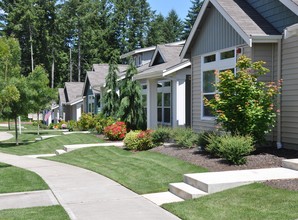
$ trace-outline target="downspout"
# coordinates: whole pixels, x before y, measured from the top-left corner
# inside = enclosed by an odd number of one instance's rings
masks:
[[[277,112],[277,145],[277,149],[281,149],[283,146],[282,147],[281,134],[281,94],[280,92],[277,96],[277,107],[279,110],[279,112]],[[281,79],[281,72],[282,52],[282,39],[279,39],[278,42],[278,53],[277,70],[277,82],[279,83]]]

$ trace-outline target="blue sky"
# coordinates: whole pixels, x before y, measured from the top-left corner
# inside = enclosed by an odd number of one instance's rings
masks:
[[[177,13],[181,20],[184,20],[188,12],[188,11],[192,5],[191,2],[191,0],[148,0],[148,2],[150,5],[152,10],[156,10],[157,13],[161,13],[165,16],[167,16],[169,11],[172,9],[174,9]]]

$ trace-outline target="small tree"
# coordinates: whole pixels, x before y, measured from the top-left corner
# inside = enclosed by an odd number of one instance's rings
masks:
[[[265,62],[261,61],[252,63],[250,59],[242,55],[237,62],[237,70],[236,74],[229,70],[215,74],[219,77],[219,82],[215,85],[218,91],[214,98],[210,100],[205,100],[206,105],[210,107],[216,117],[218,123],[226,130],[233,134],[248,135],[252,135],[255,141],[259,142],[264,141],[265,135],[266,133],[270,132],[275,123],[276,116],[275,99],[276,95],[279,93],[280,83],[276,84],[272,82],[267,83],[258,81],[258,77],[266,74],[269,70],[263,66]]]
[[[118,79],[117,73],[119,73],[119,69],[118,67],[117,60],[119,56],[118,52],[114,53],[110,61],[108,74],[106,78],[106,86],[104,92],[103,99],[104,101],[103,114],[108,117],[109,116],[116,117],[117,115],[118,110],[119,106],[119,98],[117,92],[117,86],[118,88],[117,81],[117,77]]]
[[[42,66],[37,66],[34,70],[34,71],[29,74],[28,79],[28,83],[30,87],[31,89],[32,87],[31,93],[31,97],[30,102],[32,111],[37,112],[37,117],[38,123],[39,121],[39,115],[40,111],[44,109],[48,106],[50,105],[50,101],[52,101],[56,96],[56,94],[54,90],[49,87],[49,82],[48,75],[45,70]],[[38,130],[37,134],[39,135],[39,123],[38,124]]]
[[[126,122],[127,128],[133,130],[137,129],[141,129],[144,121],[143,107],[141,89],[140,83],[137,81],[133,81],[133,76],[138,73],[137,72],[136,66],[134,64],[131,59],[128,69],[127,68],[125,79],[122,81],[120,89],[120,106],[118,115],[122,121]]]

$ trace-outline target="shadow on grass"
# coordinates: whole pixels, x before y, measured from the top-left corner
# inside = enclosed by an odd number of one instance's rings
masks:
[[[19,143],[19,145],[15,145],[17,144],[15,142],[11,142],[1,143],[0,141],[0,148],[6,148],[15,147],[23,145],[26,145],[33,142],[28,141],[27,142],[25,141],[21,141],[23,142]]]
[[[6,164],[0,164],[0,169],[3,168],[13,167],[11,166],[13,165]]]

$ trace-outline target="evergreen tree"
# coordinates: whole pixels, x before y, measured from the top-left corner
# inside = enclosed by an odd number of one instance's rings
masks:
[[[117,82],[117,81],[119,70],[117,62],[119,58],[119,54],[116,50],[113,54],[113,56],[110,61],[108,74],[106,78],[106,86],[104,90],[103,101],[104,101],[103,112],[104,116],[109,116],[116,117],[118,112],[119,102],[119,98],[117,92],[118,87]]]
[[[204,2],[204,0],[192,0],[191,3],[192,3],[192,7],[189,9],[188,13],[184,22],[183,39],[187,39],[194,24],[196,20],[202,6]]]
[[[153,46],[159,44],[163,44],[167,42],[164,30],[165,28],[165,19],[163,15],[161,14],[157,14],[159,15],[154,15],[154,17],[151,22],[150,25],[147,37],[147,45],[149,46]]]
[[[179,18],[175,10],[171,10],[166,18],[165,23],[165,30],[164,28],[165,34],[165,38],[167,41],[168,42],[174,42],[182,40],[183,24],[181,20]]]
[[[133,130],[141,129],[143,125],[144,121],[143,105],[142,100],[141,87],[139,82],[137,81],[133,81],[133,76],[137,74],[137,69],[132,60],[131,59],[129,66],[129,67],[126,72],[126,75],[121,84],[120,93],[120,104],[119,113],[118,113],[121,120],[126,122],[127,128]]]

